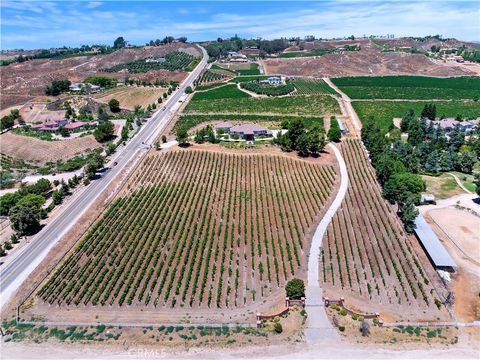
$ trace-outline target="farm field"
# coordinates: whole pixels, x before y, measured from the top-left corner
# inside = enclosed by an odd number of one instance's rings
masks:
[[[216,87],[204,92],[198,92],[193,95],[191,102],[206,100],[229,99],[246,98],[250,98],[250,95],[238,89],[236,84],[228,84],[221,87]]]
[[[480,98],[480,77],[463,77],[441,78],[418,76],[384,76],[382,77],[353,77],[331,78],[332,82],[344,92],[352,99],[438,99],[455,100]]]
[[[212,65],[212,69],[223,69],[232,72],[233,74],[244,75],[258,75],[260,74],[259,65],[256,63],[225,63],[227,64],[222,64],[218,65],[216,64]]]
[[[195,82],[196,86],[198,87],[200,85],[209,86],[205,84],[207,84],[217,83],[229,77],[224,73],[213,71],[208,69],[203,71],[199,78]]]
[[[117,88],[110,91],[106,94],[102,94],[96,98],[99,102],[107,103],[113,98],[117,99],[120,103],[120,107],[133,111],[136,105],[140,105],[142,108],[146,108],[150,104],[157,102],[158,98],[162,97],[163,93],[165,93],[167,89],[155,87],[120,87],[122,88]]]
[[[169,53],[164,56],[165,61],[161,62],[148,62],[144,59],[134,60],[136,61],[125,63],[119,64],[109,68],[103,69],[103,71],[108,72],[117,72],[122,70],[127,69],[129,73],[144,73],[153,70],[160,70],[165,69],[171,71],[179,70],[187,68],[190,63],[194,60],[194,56],[186,53],[186,52],[177,51],[175,52]]]
[[[226,99],[212,99],[198,100],[194,96],[183,112],[187,114],[198,113],[233,113],[235,114],[264,113],[288,115],[309,115],[316,116],[328,114],[340,114],[341,112],[338,103],[333,97],[326,95],[318,95],[314,96],[289,96],[277,98],[268,98],[238,97]],[[223,89],[223,87],[217,90],[220,94]],[[210,91],[205,93],[207,95]]]
[[[393,209],[382,197],[380,187],[376,181],[374,170],[369,164],[365,154],[358,140],[348,139],[342,145],[342,152],[347,164],[350,182],[347,195],[328,228],[321,251],[320,280],[326,296],[332,298],[345,297],[346,301],[358,308],[374,312],[385,312],[396,318],[409,319],[434,319],[442,314],[435,304],[437,297],[423,264],[431,267],[423,253],[422,260],[416,255],[413,245],[414,238],[406,234]]]
[[[258,81],[267,79],[270,76],[261,75],[257,75],[259,76],[241,76],[235,77],[229,81],[232,82],[237,82],[235,83],[243,82]]]
[[[313,49],[309,51],[300,51],[284,52],[278,55],[279,58],[290,58],[305,57],[322,56],[330,53],[334,51],[336,49],[332,48],[330,49]]]
[[[161,308],[232,309],[260,303],[272,294],[283,296],[281,289],[292,276],[303,277],[310,234],[320,217],[336,183],[334,167],[277,155],[223,153],[194,150],[178,150],[163,153],[151,152],[136,170],[119,195],[75,247],[52,272],[39,289],[36,298],[40,303],[59,305],[64,308],[99,306],[104,309],[132,306],[141,309],[157,311]]]
[[[296,94],[301,95],[314,95],[329,94],[338,95],[334,89],[333,89],[321,79],[301,78],[297,78],[291,82],[296,88]]]
[[[298,117],[294,116],[281,116],[259,115],[222,115],[218,114],[216,115],[184,115],[180,116],[175,125],[175,129],[182,129],[189,130],[194,127],[203,123],[209,123],[225,121],[239,121],[261,123],[270,123],[275,124],[280,127],[280,123],[285,120],[289,121]],[[323,128],[324,122],[322,117],[302,117],[307,128],[314,125],[318,125]]]
[[[1,154],[13,159],[27,161],[36,165],[45,164],[49,162],[63,161],[72,158],[77,155],[83,154],[101,146],[92,135],[59,141],[45,141],[31,137],[16,135],[10,132],[7,132],[0,135],[1,150]]]
[[[465,118],[475,118],[480,117],[480,103],[471,101],[466,102],[464,101],[419,101],[417,102],[409,101],[352,101],[352,105],[362,122],[371,117],[383,128],[387,130],[392,126],[394,117],[403,117],[409,109],[413,109],[418,117],[426,103],[435,103],[438,117],[455,117],[459,115]]]

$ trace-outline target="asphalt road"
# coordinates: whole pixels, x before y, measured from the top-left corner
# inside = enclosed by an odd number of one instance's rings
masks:
[[[115,160],[117,164],[103,172],[100,179],[95,180],[78,194],[58,216],[35,236],[32,240],[16,253],[14,258],[0,267],[0,309],[8,301],[21,284],[44,258],[56,243],[76,222],[128,163],[140,152],[146,153],[147,146],[152,144],[160,132],[167,124],[171,116],[179,106],[179,100],[184,97],[186,87],[190,86],[207,65],[208,55],[202,47],[203,58],[194,71],[190,73],[186,80],[181,83],[178,89],[170,98],[142,127],[139,131],[116,156]]]

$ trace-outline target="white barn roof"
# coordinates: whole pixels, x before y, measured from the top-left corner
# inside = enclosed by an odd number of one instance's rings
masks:
[[[415,220],[415,226],[416,224],[415,232],[417,235],[428,255],[435,267],[456,267],[456,264],[452,258],[445,249],[438,238],[432,230],[421,214],[419,214]]]

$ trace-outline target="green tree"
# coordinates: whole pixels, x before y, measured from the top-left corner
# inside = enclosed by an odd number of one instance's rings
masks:
[[[400,204],[406,203],[409,199],[416,203],[420,198],[420,193],[425,190],[425,183],[419,175],[406,172],[407,173],[399,173],[394,175],[385,183],[384,190],[384,194],[385,198],[392,202],[397,202]]]
[[[414,110],[410,109],[405,115],[402,119],[400,125],[400,130],[405,133],[408,130],[410,122],[415,119],[415,114]]]
[[[185,93],[187,94],[191,94],[193,91],[192,87],[190,86],[189,86],[185,89]]]
[[[476,161],[477,161],[476,155],[474,152],[470,151],[463,151],[458,154],[457,167],[459,171],[469,174],[471,174]]]
[[[410,233],[414,231],[415,227],[415,223],[414,222],[417,217],[419,213],[414,204],[414,202],[412,199],[408,199],[408,200],[400,205],[400,213],[399,215],[404,225],[406,231]]]
[[[296,278],[293,279],[287,282],[286,287],[286,296],[290,298],[291,299],[300,299],[300,298],[305,296],[305,285],[303,280]]]
[[[316,154],[324,150],[325,144],[325,135],[322,129],[318,126],[314,126],[311,130],[308,131],[308,151],[313,154]]]
[[[279,322],[275,322],[277,323],[274,323],[274,329],[275,333],[279,334],[283,332],[283,328],[281,324]]]
[[[382,185],[387,181],[394,175],[399,173],[403,173],[407,171],[403,163],[399,160],[393,158],[388,154],[384,154],[379,157],[375,163],[375,168],[377,177]]]
[[[340,128],[338,122],[336,118],[332,117],[331,120],[330,128],[327,134],[328,139],[331,141],[335,142],[339,142],[341,138],[341,133]]]
[[[478,172],[474,174],[474,183],[476,187],[476,191],[477,195],[479,195],[480,197],[480,172]]]
[[[309,156],[309,138],[307,134],[306,133],[302,133],[297,139],[296,150],[297,150],[299,155],[304,157]]]
[[[105,159],[102,155],[97,152],[94,152],[89,158],[85,167],[85,174],[87,179],[92,179],[95,175],[96,172],[104,166],[104,163]]]
[[[14,119],[11,115],[7,115],[3,117],[2,117],[0,121],[0,130],[3,130],[8,129],[14,126]]]
[[[9,212],[10,209],[17,204],[17,202],[21,199],[21,195],[17,192],[12,192],[14,193],[8,193],[0,197],[0,215],[3,216],[7,216]]]
[[[424,138],[424,133],[419,120],[414,119],[410,121],[408,131],[408,143],[412,145],[412,146],[416,146],[422,142]]]
[[[117,37],[114,42],[113,47],[116,49],[124,48],[127,44],[127,43],[122,36],[118,37]]]
[[[94,130],[93,134],[95,138],[98,142],[104,142],[112,139],[114,135],[114,126],[112,122],[108,120],[106,121],[100,122],[95,130]]]
[[[12,228],[21,235],[29,235],[35,233],[39,229],[40,223],[40,213],[38,208],[34,204],[28,203],[18,204],[11,208],[9,212],[9,216]]]
[[[120,111],[120,104],[118,100],[114,98],[112,98],[108,103],[110,110],[114,113],[116,113]]]
[[[186,129],[178,129],[176,133],[176,141],[181,145],[179,146],[184,146],[188,145],[188,133]]]
[[[439,170],[439,161],[438,152],[434,149],[428,156],[425,163],[425,170],[430,173],[437,173]]]
[[[62,80],[54,80],[50,83],[52,84],[48,86],[47,87],[45,91],[46,95],[53,96],[57,96],[61,93],[69,91],[69,87],[72,83],[68,80],[64,79]]]
[[[38,209],[39,209],[45,204],[46,200],[42,195],[33,194],[29,194],[17,201],[17,205],[29,204],[30,205],[34,206]]]

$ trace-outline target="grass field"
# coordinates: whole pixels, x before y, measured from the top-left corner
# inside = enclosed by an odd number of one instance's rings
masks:
[[[291,96],[275,98],[255,98],[251,97],[219,98],[215,99],[211,98],[202,98],[204,99],[195,98],[196,94],[189,103],[185,109],[186,114],[195,112],[211,114],[218,113],[245,114],[254,113],[265,113],[291,115],[305,115],[320,116],[326,114],[340,114],[340,109],[336,100],[330,96],[325,95],[305,96]],[[219,95],[224,88],[218,88]]]
[[[354,77],[332,78],[332,82],[336,85],[352,99],[444,99],[448,100],[467,99],[476,99],[480,98],[480,77],[432,78],[434,77],[412,76],[384,76],[382,77]]]
[[[294,116],[280,116],[258,115],[182,115],[177,121],[175,125],[175,129],[183,129],[188,130],[200,124],[217,121],[242,121],[266,123],[273,122],[278,124],[285,120],[289,121],[298,117]],[[322,117],[303,117],[306,126],[309,127],[316,125],[323,127],[324,122]]]
[[[221,87],[215,87],[207,91],[203,92],[198,92],[193,95],[191,102],[194,102],[207,100],[226,99],[248,98],[251,96],[245,92],[238,89],[236,84],[228,84]]]
[[[335,178],[334,168],[276,155],[244,155],[188,150],[162,153],[152,152],[139,166],[120,195],[98,219],[73,250],[55,269],[36,294],[45,303],[72,307],[97,306],[114,307],[131,305],[143,308],[234,308],[256,303],[280,289],[294,276],[300,276],[307,262],[308,236],[318,220],[334,186]]]
[[[393,117],[403,117],[409,109],[413,109],[418,117],[419,116],[425,104],[430,102],[404,102],[382,101],[374,101],[370,102],[366,101],[353,101],[352,104],[360,119],[364,121],[372,116],[378,124],[387,131],[393,123]],[[437,101],[432,103],[436,104],[437,114],[438,117],[455,117],[459,115],[464,118],[473,118],[480,117],[480,102],[474,102],[455,101],[447,102]]]
[[[450,175],[445,173],[438,176],[434,176],[422,175],[422,179],[426,182],[426,192],[434,195],[438,199],[446,199],[459,194],[463,193],[463,190],[459,187],[454,178]]]
[[[220,64],[222,65],[213,64],[210,69],[217,70],[225,70],[231,72],[232,72],[232,74],[252,76],[250,75],[258,75],[260,74],[259,65],[256,63],[231,63],[227,64]]]
[[[101,95],[96,99],[99,101],[105,103],[107,103],[113,98],[117,99],[120,103],[120,107],[123,108],[128,109],[133,111],[136,105],[140,105],[142,108],[146,108],[150,104],[157,102],[158,98],[162,97],[163,93],[167,90],[163,88],[151,87],[121,87],[108,91],[107,94]]]
[[[258,81],[267,79],[270,76],[263,75],[260,75],[256,76],[241,76],[235,77],[232,79],[228,81],[233,82],[239,83],[237,82],[243,82]]]

